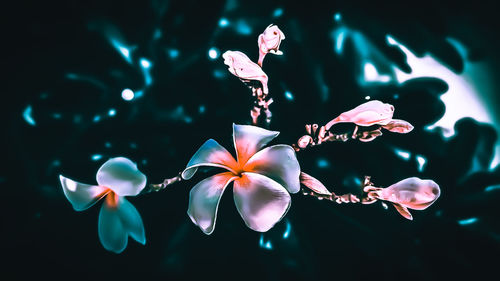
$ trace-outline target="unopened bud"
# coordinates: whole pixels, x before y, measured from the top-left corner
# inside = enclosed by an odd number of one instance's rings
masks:
[[[297,145],[302,149],[306,148],[309,144],[313,142],[313,141],[312,137],[308,135],[304,135],[298,140]]]

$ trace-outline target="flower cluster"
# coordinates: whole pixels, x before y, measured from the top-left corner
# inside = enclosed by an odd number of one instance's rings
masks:
[[[146,241],[144,227],[141,217],[136,209],[125,197],[147,192],[164,190],[169,185],[192,178],[200,167],[217,167],[226,170],[200,181],[190,189],[187,215],[208,236],[214,231],[219,204],[223,193],[232,185],[234,202],[238,212],[247,226],[254,231],[267,232],[286,215],[291,205],[291,194],[298,193],[303,185],[302,194],[341,203],[355,203],[370,204],[380,200],[392,203],[398,212],[406,218],[412,220],[412,216],[408,209],[423,210],[435,202],[441,194],[439,186],[433,180],[424,180],[414,177],[402,180],[386,188],[376,187],[367,175],[358,195],[348,194],[338,195],[329,191],[321,181],[303,172],[295,153],[308,147],[332,141],[346,141],[354,138],[366,143],[382,135],[382,129],[398,133],[409,133],[414,127],[406,121],[393,118],[395,107],[377,100],[369,101],[339,115],[324,126],[306,125],[307,135],[302,136],[293,146],[281,144],[265,147],[280,133],[255,126],[233,124],[233,140],[236,158],[213,139],[207,140],[193,155],[184,169],[175,177],[165,180],[160,184],[149,184],[146,191],[146,177],[131,160],[121,157],[108,159],[97,171],[97,185],[82,184],[61,175],[60,180],[63,192],[76,211],[83,211],[105,198],[100,210],[98,222],[98,236],[104,248],[119,254],[126,248],[129,236],[143,245]],[[276,25],[269,25],[258,38],[259,62],[254,64],[244,53],[237,51],[227,51],[223,54],[224,62],[231,73],[250,86],[256,99],[251,114],[253,124],[256,124],[262,111],[269,126],[271,115],[269,107],[273,99],[268,99],[268,75],[261,69],[266,53],[281,55],[280,45],[285,35]],[[355,125],[355,131],[338,135],[331,132],[331,127],[339,123],[350,123]]]

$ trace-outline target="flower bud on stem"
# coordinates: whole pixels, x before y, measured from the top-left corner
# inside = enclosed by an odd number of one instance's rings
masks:
[[[318,124],[306,125],[306,131],[309,137],[303,136],[299,140],[293,147],[297,151],[303,150],[309,146],[315,146],[327,141],[346,141],[350,138],[357,139],[362,142],[369,142],[382,135],[382,129],[392,132],[404,134],[412,131],[414,127],[408,122],[404,120],[392,119],[394,111],[394,106],[375,100],[360,105],[353,109],[345,112],[336,117],[318,130]],[[337,123],[351,123],[356,126],[351,135],[347,133],[340,135],[333,134],[329,129]]]

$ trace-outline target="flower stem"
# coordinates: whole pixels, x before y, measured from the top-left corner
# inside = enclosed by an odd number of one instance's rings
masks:
[[[345,203],[357,203],[361,201],[357,196],[350,193],[344,194],[339,196],[334,193],[331,194],[333,195],[328,195],[318,194],[307,189],[303,188],[302,190],[302,194],[307,196],[311,196],[315,197],[319,200],[323,200],[323,199],[335,202],[338,204]]]
[[[269,109],[269,105],[273,102],[272,98],[267,98],[269,94],[264,94],[261,88],[250,87],[252,88],[252,94],[255,99],[253,108],[250,112],[252,119],[252,124],[257,126],[262,112],[265,117],[265,125],[267,126],[271,123],[272,113]]]
[[[258,65],[262,68],[264,58],[266,55],[267,54],[260,51],[259,54]]]
[[[321,194],[316,192],[307,186],[311,183],[311,178],[319,184],[323,185],[316,179],[309,175],[305,174],[309,179],[309,184],[306,185],[306,188],[302,188],[302,194],[306,196],[310,196],[315,197],[319,200],[328,200],[334,202],[338,204],[347,203],[355,203],[370,204],[375,203],[378,199],[372,191],[378,190],[379,188],[373,186],[373,184],[370,180],[370,176],[365,176],[365,178],[361,185],[361,189],[362,193],[361,198],[356,195],[349,193],[341,195],[337,195],[331,191],[331,195],[325,194]],[[301,183],[303,184],[306,182],[301,179]]]
[[[326,126],[319,127],[318,124],[309,124],[305,126],[307,134],[299,138],[295,144],[292,144],[292,146],[297,152],[305,149],[312,146],[316,146],[326,142],[345,142],[351,139],[357,139],[363,142],[368,142],[383,134],[380,129],[380,126],[376,127],[362,127],[356,126],[353,131],[341,134],[335,134],[329,131]]]
[[[164,189],[168,186],[178,182],[182,181],[181,173],[178,174],[178,175],[172,178],[166,179],[161,183],[159,184],[149,184],[147,188],[143,193],[156,192],[160,191]]]

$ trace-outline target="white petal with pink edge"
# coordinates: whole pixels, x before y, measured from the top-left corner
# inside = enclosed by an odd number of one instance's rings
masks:
[[[193,187],[190,192],[188,214],[194,224],[200,227],[200,228],[205,234],[210,235],[214,230],[216,221],[218,206],[223,193],[229,183],[238,177],[233,175],[232,173],[227,172],[223,173],[217,174],[202,181]]]
[[[252,156],[243,168],[244,171],[257,173],[269,177],[283,186],[291,193],[297,193],[300,189],[300,167],[294,150],[291,146],[285,145],[277,145],[268,147],[258,152]]]
[[[256,126],[246,125],[239,125],[233,124],[233,135],[234,145],[236,150],[238,162],[242,165],[244,165],[250,157],[251,157],[263,147],[279,135],[279,132],[267,130]]]
[[[238,211],[248,227],[259,232],[265,232],[270,229],[285,216],[291,204],[291,197],[287,190],[281,185],[275,181],[265,176],[253,173],[244,172],[242,177],[234,181],[234,200]]]
[[[236,173],[235,169],[238,165],[236,161],[232,155],[223,147],[214,140],[210,139],[204,143],[192,157],[184,170],[181,175],[183,179],[187,180],[193,177],[197,170],[198,166],[210,166],[223,168],[234,173]]]

